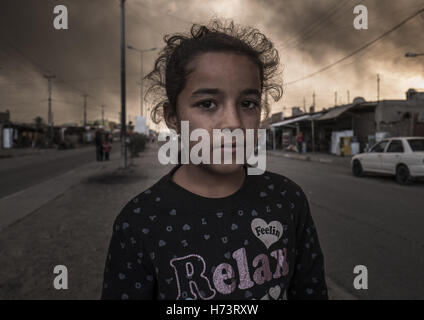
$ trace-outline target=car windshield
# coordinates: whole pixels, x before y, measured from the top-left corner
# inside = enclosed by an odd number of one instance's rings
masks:
[[[413,152],[417,152],[424,151],[424,139],[408,139],[408,142]]]

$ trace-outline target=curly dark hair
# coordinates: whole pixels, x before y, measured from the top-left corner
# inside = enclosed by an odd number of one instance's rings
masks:
[[[200,54],[208,52],[231,52],[249,57],[258,67],[260,75],[262,98],[268,93],[276,102],[282,97],[283,92],[278,52],[271,41],[257,29],[238,25],[232,21],[224,22],[217,20],[212,20],[208,26],[193,24],[189,33],[180,33],[164,36],[165,45],[155,62],[154,68],[145,78],[149,84],[145,97],[151,97],[153,105],[150,116],[153,122],[157,124],[164,118],[164,111],[174,113],[176,109],[178,96],[185,87],[188,73],[187,65]],[[269,107],[266,103],[266,99],[262,99],[263,110],[267,118],[269,114]]]

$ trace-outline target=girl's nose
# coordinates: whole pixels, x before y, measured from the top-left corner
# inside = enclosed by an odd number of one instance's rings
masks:
[[[225,107],[222,115],[221,128],[227,128],[231,130],[237,129],[242,127],[242,122],[237,107],[233,104]]]

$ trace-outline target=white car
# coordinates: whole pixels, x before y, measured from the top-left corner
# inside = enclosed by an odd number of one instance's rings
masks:
[[[360,177],[369,172],[380,173],[394,175],[398,183],[403,184],[410,184],[415,178],[424,177],[424,137],[396,137],[394,138],[388,138],[381,141],[372,146],[367,152],[358,154],[352,157],[351,163],[353,175]]]

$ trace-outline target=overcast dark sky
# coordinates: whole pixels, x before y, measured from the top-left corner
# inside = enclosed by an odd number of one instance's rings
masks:
[[[106,105],[106,118],[117,120],[120,108],[119,55],[119,25],[120,21],[119,2],[115,0],[0,0],[0,112],[9,109],[14,120],[31,121],[37,115],[47,118],[47,84],[42,74],[49,70],[56,75],[53,85],[53,109],[55,123],[78,122],[82,119],[83,92],[89,94],[88,105],[88,119],[101,118],[101,103]],[[191,21],[205,23],[212,17],[232,18],[239,23],[257,27],[273,40],[280,52],[284,71],[283,80],[287,83],[309,74],[333,62],[378,36],[424,6],[423,0],[321,0],[215,0],[207,1],[185,0],[127,0],[127,43],[139,48],[161,47],[163,34],[188,30]],[[424,52],[424,18],[418,16],[371,48],[331,69],[311,78],[286,87],[283,100],[273,107],[274,111],[281,111],[285,106],[286,116],[293,105],[302,105],[304,96],[308,106],[311,102],[311,95],[315,90],[318,109],[334,105],[334,92],[338,91],[339,102],[345,103],[348,89],[351,97],[362,96],[369,100],[376,100],[376,73],[381,74],[381,97],[386,98],[402,98],[409,87],[424,88],[424,58],[407,59],[403,57],[407,51]],[[137,82],[140,77],[139,55],[133,51],[127,51],[128,115],[133,118],[139,111],[139,89]],[[353,7],[359,3],[366,5],[369,11],[369,30],[358,31],[353,28]],[[60,31],[53,28],[53,7],[60,4],[67,6],[69,13],[69,29]],[[154,52],[145,54],[145,72],[150,70],[155,56]]]

